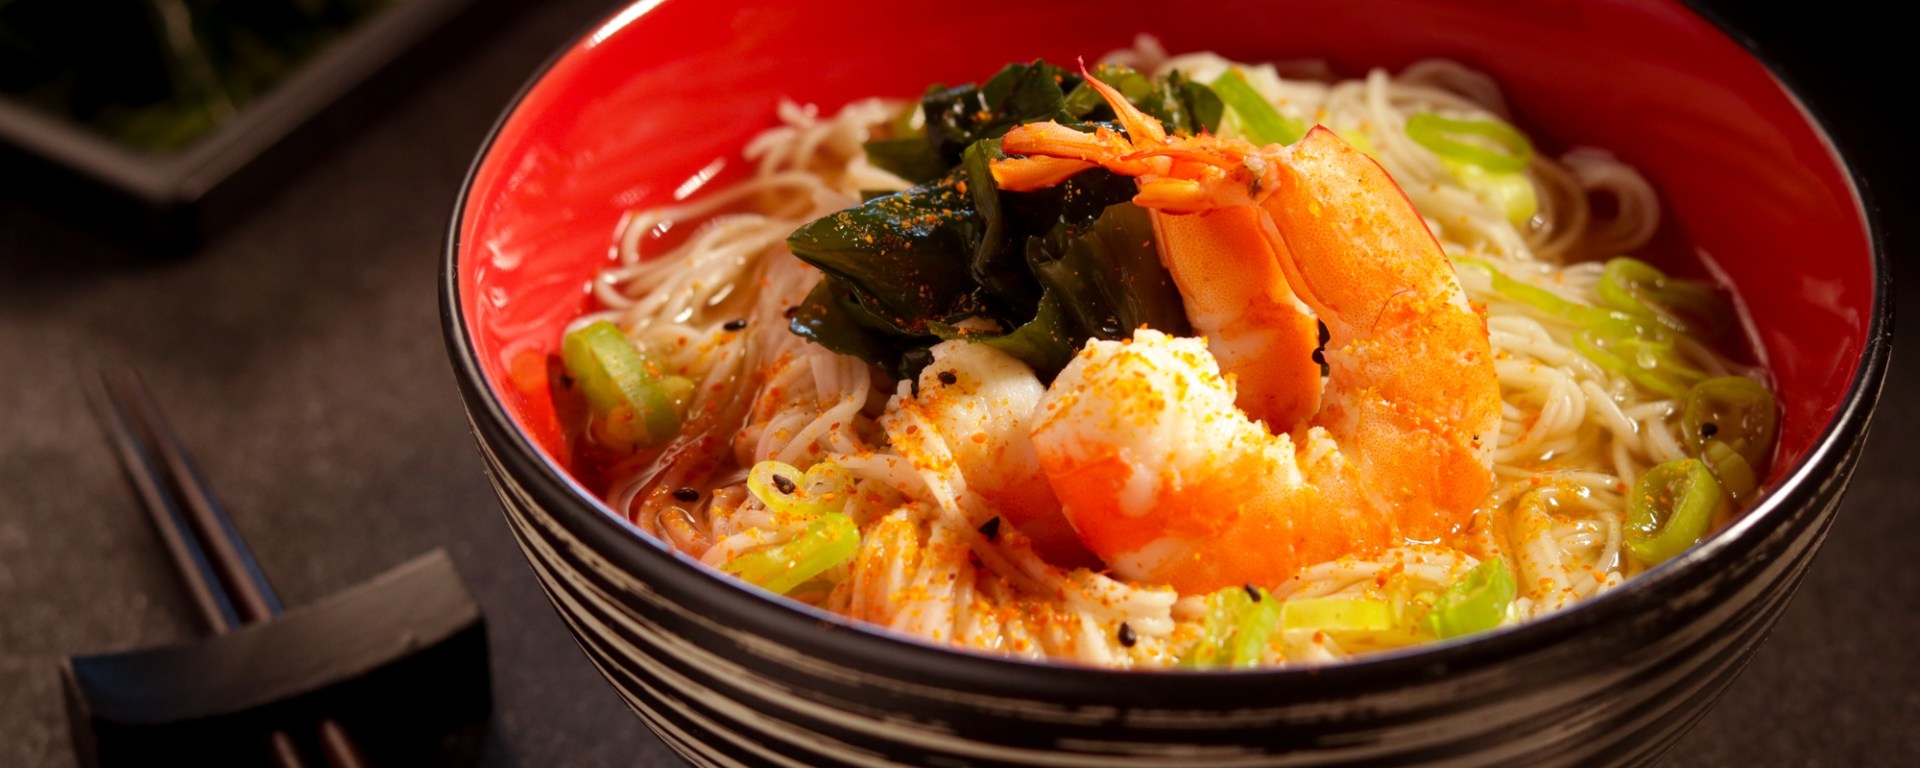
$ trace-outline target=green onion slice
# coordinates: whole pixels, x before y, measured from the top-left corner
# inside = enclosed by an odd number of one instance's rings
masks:
[[[1691,387],[1707,379],[1707,374],[1688,362],[1680,352],[1663,317],[1616,284],[1611,290],[1603,278],[1601,296],[1605,307],[1593,307],[1572,302],[1545,289],[1505,275],[1486,262],[1470,258],[1458,258],[1456,262],[1484,270],[1491,275],[1493,291],[1527,305],[1552,318],[1580,327],[1573,340],[1576,350],[1602,368],[1667,397],[1680,398],[1687,395]],[[1606,269],[1614,269],[1615,262],[1633,262],[1619,269],[1624,273],[1641,274],[1639,268],[1654,269],[1632,259],[1615,259]]]
[[[1517,172],[1526,168],[1532,157],[1533,149],[1526,136],[1507,124],[1498,121],[1448,118],[1434,113],[1422,112],[1409,117],[1405,130],[1409,138],[1446,160],[1469,164],[1494,172]]]
[[[1308,126],[1281,113],[1248,83],[1238,68],[1230,68],[1210,84],[1214,91],[1235,117],[1247,140],[1255,144],[1292,144],[1304,137]]]
[[[1621,335],[1590,328],[1575,335],[1574,344],[1577,351],[1604,369],[1626,377],[1642,386],[1668,397],[1681,398],[1691,385],[1705,378],[1705,374],[1682,360],[1672,341],[1635,335]]]
[[[1251,666],[1260,662],[1282,615],[1282,605],[1264,589],[1249,587],[1234,587],[1217,591],[1206,598],[1207,614],[1201,636],[1181,657],[1180,663],[1185,666]]]
[[[1503,559],[1496,557],[1476,565],[1437,598],[1425,620],[1427,629],[1438,638],[1446,639],[1484,631],[1497,627],[1504,619],[1517,593],[1517,586]]]
[[[1612,335],[1621,336],[1637,334],[1641,326],[1627,315],[1606,309],[1574,303],[1548,290],[1508,276],[1485,261],[1463,257],[1455,261],[1482,269],[1491,275],[1493,290],[1497,293],[1530,306],[1549,316],[1574,325],[1598,329]]]
[[[783,462],[769,460],[756,463],[749,471],[747,481],[748,490],[777,515],[808,519],[841,512],[854,491],[852,474],[834,462],[820,462],[804,471]]]
[[[1650,264],[1630,257],[1616,257],[1604,265],[1598,291],[1602,303],[1618,311],[1637,317],[1656,320],[1678,332],[1704,340],[1713,340],[1733,325],[1732,307],[1711,287],[1691,281],[1671,278]]]
[[[1626,546],[1637,559],[1650,566],[1666,561],[1691,546],[1706,534],[1711,518],[1725,499],[1722,488],[1704,462],[1690,458],[1671,461],[1652,467],[1635,482],[1629,502],[1630,507]]]
[[[1390,630],[1396,625],[1396,612],[1392,603],[1382,600],[1342,597],[1299,598],[1285,602],[1280,613],[1280,625],[1283,630],[1315,630],[1333,633],[1374,632]]]
[[[660,387],[669,400],[677,410],[683,410],[691,400],[697,385],[691,378],[677,375],[667,375],[660,380]]]
[[[807,525],[800,534],[787,542],[737,556],[725,564],[721,569],[777,594],[785,594],[826,571],[849,560],[857,551],[860,539],[859,531],[851,518],[843,514],[830,513],[822,515]]]
[[[1262,599],[1256,602],[1250,601],[1251,605],[1242,613],[1229,646],[1229,663],[1235,666],[1253,666],[1261,661],[1282,613],[1282,604],[1261,588]]]
[[[1501,212],[1510,223],[1517,227],[1525,226],[1538,212],[1538,199],[1536,189],[1531,179],[1521,172],[1495,172],[1467,163],[1443,160],[1442,165],[1479,199]]]
[[[1699,458],[1704,461],[1735,504],[1743,505],[1750,501],[1759,489],[1758,476],[1752,465],[1738,451],[1719,440],[1709,440],[1700,453]]]
[[[671,392],[681,388],[664,382],[665,377],[657,364],[650,364],[613,322],[602,320],[584,326],[562,337],[562,362],[569,375],[577,381],[594,416],[594,435],[610,448],[632,451],[658,444],[676,435],[680,427],[680,415]],[[691,394],[691,381],[683,391]]]
[[[1760,382],[1741,376],[1724,376],[1697,382],[1685,393],[1681,414],[1682,438],[1690,453],[1702,457],[1709,441],[1720,441],[1738,453],[1750,467],[1762,466],[1771,453],[1777,426],[1776,404],[1772,393]]]

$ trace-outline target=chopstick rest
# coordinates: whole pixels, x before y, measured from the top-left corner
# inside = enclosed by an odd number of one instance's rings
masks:
[[[443,759],[431,755],[446,737],[484,720],[491,705],[486,642],[480,615],[444,552],[435,551],[318,603],[294,610],[274,621],[252,625],[192,643],[72,658],[62,670],[74,742],[83,766],[160,765],[268,765],[266,733],[276,728],[294,734],[330,716],[354,736],[371,765],[443,765]]]
[[[367,765],[464,765],[477,759],[492,701],[484,620],[444,551],[436,550],[317,603],[285,612],[237,531],[134,376],[106,376],[96,406],[134,487],[213,634],[197,642],[114,653],[71,657],[61,669],[72,738],[81,764],[87,768],[140,765],[250,766],[356,768]]]

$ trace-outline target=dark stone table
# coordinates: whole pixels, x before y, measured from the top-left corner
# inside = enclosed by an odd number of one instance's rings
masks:
[[[628,711],[571,642],[504,527],[458,403],[438,324],[435,285],[446,218],[472,153],[506,101],[549,53],[610,6],[602,0],[568,0],[529,7],[353,129],[225,232],[181,259],[156,259],[49,214],[31,200],[0,201],[0,767],[72,766],[55,669],[62,656],[178,641],[198,633],[198,621],[92,419],[81,388],[100,363],[126,363],[144,372],[290,605],[305,604],[438,546],[448,549],[488,618],[497,700],[485,765],[600,766],[672,763],[671,754]],[[1920,755],[1920,522],[1914,519],[1920,476],[1903,462],[1920,451],[1920,386],[1912,353],[1896,357],[1866,456],[1824,550],[1771,638],[1717,706],[1665,760],[1671,766],[1909,764]],[[1893,142],[1894,101],[1914,92],[1889,10],[1868,19],[1830,3],[1794,11],[1729,10],[1835,120],[1834,135],[1864,162],[1896,262],[1916,251],[1913,153]]]

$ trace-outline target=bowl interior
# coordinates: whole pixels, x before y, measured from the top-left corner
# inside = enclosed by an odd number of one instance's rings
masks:
[[[1063,64],[1128,45],[1137,33],[1155,33],[1171,52],[1208,49],[1242,60],[1322,58],[1349,77],[1434,56],[1451,57],[1494,75],[1523,127],[1552,152],[1580,145],[1603,147],[1645,172],[1666,204],[1663,240],[1681,247],[1664,265],[1682,273],[1717,270],[1751,309],[1750,330],[1757,353],[1772,372],[1784,411],[1775,481],[1794,470],[1841,407],[1866,349],[1875,288],[1874,261],[1860,202],[1834,150],[1794,99],[1743,47],[1678,3],[1664,0],[1579,0],[1491,5],[1465,0],[1361,0],[1338,3],[1209,2],[1205,12],[1168,13],[1165,3],[1110,1],[1091,11],[1011,0],[982,0],[933,24],[916,5],[861,0],[819,9],[781,2],[705,3],[677,0],[630,5],[564,51],[513,107],[477,166],[455,229],[458,309],[490,389],[533,445],[564,466],[565,454],[546,388],[545,355],[557,346],[560,327],[587,307],[589,276],[612,259],[612,240],[623,211],[665,203],[741,175],[740,146],[773,122],[782,98],[830,111],[860,96],[916,97],[930,83],[979,81],[1010,61],[1042,57]]]

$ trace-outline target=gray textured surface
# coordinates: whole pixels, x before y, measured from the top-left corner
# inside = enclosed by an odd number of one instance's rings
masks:
[[[0,726],[0,767],[71,766],[54,669],[62,656],[182,640],[198,632],[194,615],[92,421],[79,387],[95,364],[112,361],[138,366],[198,457],[289,604],[300,605],[376,574],[432,547],[448,548],[489,619],[497,700],[488,766],[646,765],[672,760],[587,664],[544,599],[502,524],[461,413],[438,331],[435,278],[445,220],[469,159],[502,105],[550,51],[609,6],[597,0],[541,4],[341,142],[228,233],[182,260],[147,259],[19,203],[0,203]],[[1908,354],[1897,358],[1867,456],[1826,547],[1774,635],[1720,703],[1665,762],[1674,766],[1907,764],[1920,757],[1920,664],[1911,639],[1920,635],[1920,572],[1911,563],[1920,546],[1920,478],[1904,462],[1919,446],[1920,375]],[[1886,118],[1839,69],[1875,55],[1845,55],[1844,24],[1761,28],[1762,47],[1840,55],[1837,65],[1802,78],[1843,111],[1835,131],[1883,167],[1872,176],[1896,254],[1915,252],[1910,160],[1875,122]]]

